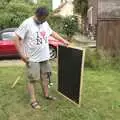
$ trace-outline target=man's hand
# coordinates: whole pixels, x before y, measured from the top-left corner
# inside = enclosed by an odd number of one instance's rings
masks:
[[[27,65],[28,61],[29,58],[25,56],[21,56],[21,58],[23,61],[23,63],[24,61]]]
[[[65,46],[69,46],[70,44],[71,43],[66,40],[64,40],[64,44]]]
[[[65,46],[68,46],[70,43],[62,37],[57,33],[54,31],[52,33],[52,37],[53,37],[58,40],[63,42]]]

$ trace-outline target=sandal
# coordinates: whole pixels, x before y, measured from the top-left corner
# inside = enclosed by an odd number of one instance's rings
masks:
[[[32,108],[36,109],[40,109],[41,108],[37,101],[35,101],[31,103]]]
[[[50,96],[46,96],[44,97],[48,100],[56,100],[56,97]]]

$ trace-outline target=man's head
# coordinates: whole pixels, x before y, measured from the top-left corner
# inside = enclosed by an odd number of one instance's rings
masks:
[[[39,24],[37,25],[41,24],[46,21],[46,19],[49,14],[48,9],[47,11],[46,7],[40,7],[36,9],[35,14],[35,20],[36,24]]]

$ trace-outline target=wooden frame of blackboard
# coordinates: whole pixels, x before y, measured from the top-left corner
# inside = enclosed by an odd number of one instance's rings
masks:
[[[80,107],[81,106],[82,89],[83,89],[83,73],[84,73],[84,60],[85,60],[85,49],[80,47],[70,46],[68,48],[78,49],[78,50],[82,50],[83,51],[83,54],[82,54],[81,76],[80,76],[79,104],[76,103],[77,103],[70,99],[69,97],[66,96],[63,94],[60,91],[57,90],[57,91],[60,95],[67,99],[69,101],[72,103],[78,106],[77,107]],[[59,56],[58,56],[57,64],[59,59]],[[58,76],[58,71],[57,71],[57,76]],[[58,70],[59,70],[59,66],[58,66]],[[59,49],[57,50],[59,52]],[[58,65],[58,64],[57,65]],[[58,88],[58,87],[57,87]]]

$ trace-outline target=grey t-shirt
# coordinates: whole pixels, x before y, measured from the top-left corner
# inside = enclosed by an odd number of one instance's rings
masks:
[[[21,37],[23,45],[21,49],[24,53],[29,59],[29,61],[35,62],[39,62],[49,60],[50,56],[49,51],[49,46],[48,39],[51,34],[52,34],[52,30],[47,22],[42,23],[44,24],[37,25],[34,20],[33,17],[29,17],[31,18],[26,19],[19,27],[15,32],[19,37]]]

